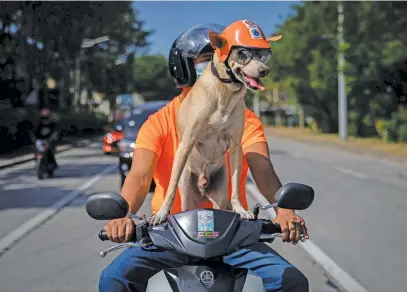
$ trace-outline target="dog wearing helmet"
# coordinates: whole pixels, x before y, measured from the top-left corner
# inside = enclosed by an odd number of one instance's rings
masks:
[[[232,81],[238,81],[244,84],[248,88],[254,90],[264,90],[264,86],[260,79],[268,75],[269,71],[267,64],[271,57],[271,48],[269,43],[280,40],[282,35],[266,38],[262,30],[254,23],[248,20],[238,21],[227,27],[220,35],[215,32],[210,32],[209,37],[212,44],[215,50],[218,61],[226,66],[226,71]],[[216,71],[213,70],[216,76]]]
[[[179,142],[172,169],[171,176],[163,203],[159,211],[151,217],[150,224],[155,225],[164,222],[167,218],[175,197],[177,187],[179,187],[183,211],[195,208],[203,196],[210,200],[215,208],[225,210],[228,206],[227,151],[229,151],[232,190],[230,201],[232,209],[244,219],[250,219],[254,218],[253,214],[242,206],[240,199],[240,181],[242,162],[242,147],[241,143],[245,121],[245,103],[244,99],[247,89],[256,90],[264,90],[264,86],[260,79],[267,76],[270,72],[267,64],[271,57],[271,48],[269,43],[281,39],[282,35],[266,38],[262,30],[252,21],[242,20],[235,22],[227,27],[220,33],[213,31],[208,31],[208,39],[215,52],[211,61],[184,100],[180,106],[176,122]]]

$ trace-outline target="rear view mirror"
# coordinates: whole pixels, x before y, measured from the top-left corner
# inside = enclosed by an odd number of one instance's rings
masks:
[[[129,207],[127,201],[123,197],[116,193],[112,192],[113,193],[101,193],[95,194],[89,197],[85,206],[86,210],[90,217],[97,220],[109,220],[121,218],[125,217],[128,212]]]
[[[289,183],[282,186],[277,192],[275,197],[278,207],[286,209],[302,210],[306,209],[313,203],[314,197],[314,190],[309,186],[304,184],[296,183]]]

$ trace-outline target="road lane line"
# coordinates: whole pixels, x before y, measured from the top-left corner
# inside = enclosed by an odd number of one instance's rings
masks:
[[[299,244],[322,268],[344,289],[349,292],[369,292],[361,284],[354,279],[348,274],[340,267],[327,255],[315,244],[310,240],[305,241],[307,242],[300,242]],[[263,205],[269,204],[268,202],[253,183],[249,182],[247,184],[247,193],[253,197],[255,201]],[[274,218],[276,214],[273,208],[266,210],[266,211],[271,218]],[[250,174],[250,178],[253,182],[253,179]]]
[[[353,171],[353,170],[341,167],[338,167],[334,169],[336,170],[343,173],[354,176],[360,179],[366,179],[367,177],[367,176],[361,173]]]
[[[45,221],[56,214],[58,212],[64,207],[81,195],[85,190],[89,188],[101,179],[105,175],[117,168],[117,165],[110,165],[94,176],[80,187],[70,193],[46,208],[47,209],[43,211],[27,221],[18,227],[13,231],[4,236],[0,241],[0,256],[12,247],[12,245],[21,239],[27,234],[40,225]]]

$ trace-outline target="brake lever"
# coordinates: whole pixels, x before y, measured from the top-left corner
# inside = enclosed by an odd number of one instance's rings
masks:
[[[129,242],[125,243],[119,244],[113,246],[109,248],[104,251],[100,252],[100,256],[103,257],[105,257],[108,252],[109,254],[109,252],[123,248],[142,247],[143,247],[153,244],[151,243],[140,243]]]

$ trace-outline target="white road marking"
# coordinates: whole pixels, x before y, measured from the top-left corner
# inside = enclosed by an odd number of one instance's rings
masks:
[[[4,191],[17,190],[19,190],[32,187],[34,185],[30,183],[18,183],[20,184],[14,183],[10,183],[12,184],[6,184],[3,188]]]
[[[353,171],[353,170],[341,167],[338,167],[334,169],[336,170],[346,174],[354,176],[360,179],[366,179],[367,177],[367,176],[361,173]]]
[[[0,255],[12,246],[16,242],[32,230],[57,213],[61,209],[67,205],[81,195],[85,190],[89,188],[102,178],[106,174],[117,168],[117,165],[110,165],[102,170],[101,172],[94,176],[84,184],[64,197],[48,207],[42,212],[27,221],[23,224],[18,227],[13,231],[4,236],[0,241]]]
[[[339,285],[346,290],[350,292],[369,292],[361,284],[354,279],[341,268],[327,255],[315,244],[310,240],[305,241],[307,242],[300,242],[299,245],[328,273],[331,277],[337,281]],[[267,205],[268,201],[264,197],[258,190],[256,186],[248,181],[247,186],[247,193],[252,196],[255,200],[262,205]],[[275,218],[276,214],[273,208],[266,210],[266,211],[271,218]]]

